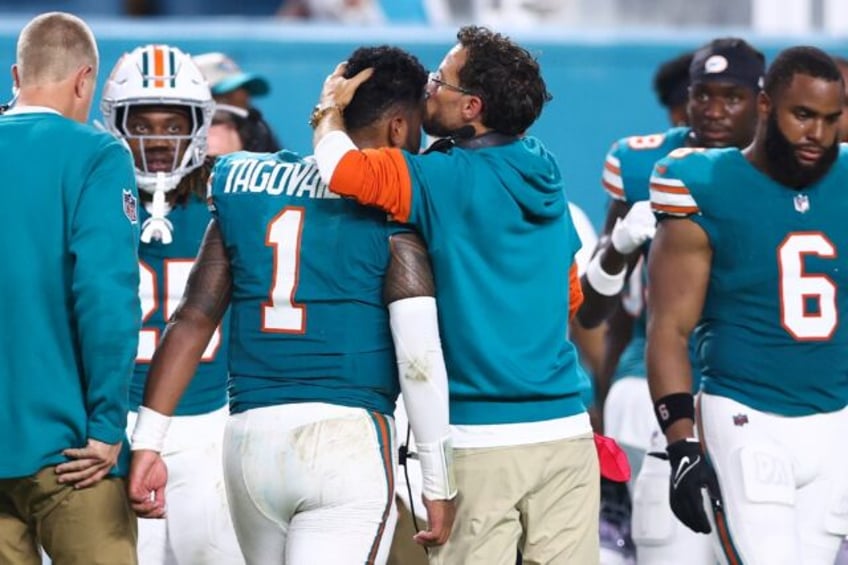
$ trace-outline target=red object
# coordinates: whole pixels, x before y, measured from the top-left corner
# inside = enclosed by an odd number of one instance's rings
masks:
[[[630,480],[631,476],[631,469],[625,452],[617,443],[614,439],[595,433],[594,438],[595,444],[598,455],[600,467],[600,472],[602,477],[614,482],[626,482]]]

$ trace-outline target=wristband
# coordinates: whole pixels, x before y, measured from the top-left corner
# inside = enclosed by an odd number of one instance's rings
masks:
[[[416,443],[417,457],[421,466],[423,483],[422,487],[423,495],[429,500],[451,500],[457,495],[453,465],[452,443],[449,437],[436,442],[423,444]]]
[[[694,398],[691,393],[674,393],[665,396],[657,400],[654,404],[655,414],[661,430],[665,433],[668,428],[677,421],[683,419],[695,420]]]
[[[131,439],[131,450],[149,450],[161,453],[163,449],[165,439],[171,419],[171,418],[145,406],[139,406],[137,414],[138,415]]]
[[[593,257],[588,266],[586,272],[586,279],[590,286],[598,293],[604,296],[612,297],[620,293],[624,286],[627,270],[625,266],[619,273],[612,275],[603,270],[601,263],[601,252]]]

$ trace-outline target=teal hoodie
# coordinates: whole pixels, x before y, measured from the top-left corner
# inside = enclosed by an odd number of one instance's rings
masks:
[[[412,204],[409,222],[418,227],[428,244],[437,287],[441,336],[449,378],[452,424],[496,424],[530,422],[565,417],[582,412],[576,351],[566,338],[569,307],[569,269],[580,242],[569,213],[561,172],[552,154],[536,138],[526,137],[500,145],[471,149],[455,147],[445,153],[405,156],[412,184]]]
[[[66,461],[63,449],[85,446],[89,437],[107,443],[123,442],[124,451],[112,474],[126,474],[129,454],[125,437],[129,389],[140,328],[137,195],[132,160],[127,149],[110,135],[50,112],[7,114],[0,117],[0,164],[4,177],[0,215],[5,237],[0,238],[0,258],[5,267],[0,282],[0,451],[0,478],[26,477],[45,467]]]

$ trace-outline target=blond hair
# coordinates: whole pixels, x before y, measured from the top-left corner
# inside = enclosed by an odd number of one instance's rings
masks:
[[[71,14],[60,12],[49,12],[36,17],[27,24],[21,32],[18,39],[16,55],[19,80],[22,87],[62,81],[82,67],[91,66],[96,72],[99,58],[94,35],[86,23],[81,19]]]

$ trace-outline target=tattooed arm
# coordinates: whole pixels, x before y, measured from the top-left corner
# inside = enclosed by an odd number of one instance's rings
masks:
[[[162,414],[172,415],[181,396],[193,377],[203,352],[229,305],[232,287],[232,281],[229,261],[217,222],[213,219],[210,223],[188,279],[184,296],[168,323],[161,341],[154,354],[147,378],[143,405]]]
[[[440,342],[435,296],[435,285],[425,244],[417,234],[405,233],[390,237],[391,259],[384,286],[384,300],[388,306],[391,327],[398,364],[400,385],[411,428],[415,436],[418,456],[422,469],[424,502],[428,515],[428,530],[420,532],[414,537],[422,545],[441,545],[449,538],[455,512],[453,500],[456,494],[452,463],[452,449],[450,437],[447,375]]]
[[[181,396],[193,377],[202,354],[229,305],[232,287],[230,265],[218,225],[214,219],[210,223],[189,277],[182,301],[169,321],[161,341],[154,354],[148,374],[143,405],[139,406],[136,423],[132,436],[131,447],[133,451],[127,489],[132,508],[141,518],[161,518],[165,516],[165,492],[167,481],[167,469],[160,455],[163,448],[170,420]]]
[[[430,297],[435,297],[435,286],[425,243],[416,233],[403,233],[394,235],[390,239],[391,258],[385,281],[383,297],[387,305],[402,299],[425,296]]]

